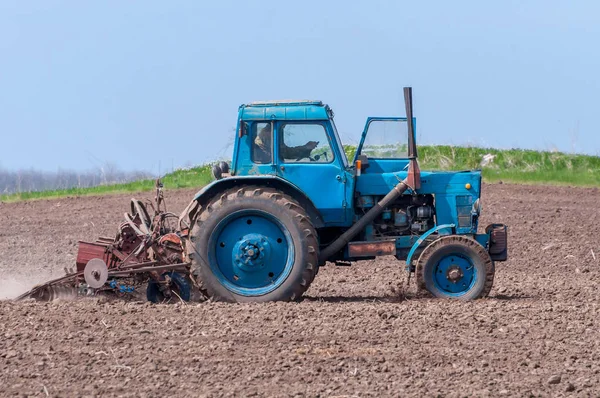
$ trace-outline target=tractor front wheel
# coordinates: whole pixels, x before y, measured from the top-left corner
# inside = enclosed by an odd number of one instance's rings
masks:
[[[197,275],[199,283],[214,300],[234,302],[298,301],[314,279],[318,264],[318,244],[316,232],[306,212],[294,199],[274,189],[254,186],[247,186],[227,191],[213,199],[201,209],[190,236],[191,243],[189,251],[193,272]]]
[[[473,239],[459,235],[452,235],[439,238],[427,246],[420,255],[416,269],[416,277],[419,288],[425,289],[438,298],[450,298],[464,300],[471,300],[487,296],[492,288],[495,269],[494,264],[485,248]]]

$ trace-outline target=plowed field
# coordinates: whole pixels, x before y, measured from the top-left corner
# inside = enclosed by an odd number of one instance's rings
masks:
[[[351,267],[323,267],[302,303],[275,303],[260,305],[233,305],[213,302],[155,306],[144,302],[107,302],[100,299],[47,303],[0,301],[0,396],[481,396],[600,396],[600,306],[597,287],[600,281],[600,192],[596,189],[502,185],[484,185],[482,226],[498,221],[509,225],[510,261],[497,264],[495,285],[489,298],[467,303],[415,297],[413,284],[406,290],[403,264],[390,258],[355,264]],[[129,194],[0,204],[0,297],[13,297],[37,282],[62,275],[64,267],[74,265],[78,239],[93,240],[98,236],[112,236],[129,206]],[[191,190],[165,192],[170,210],[181,211],[193,194]]]

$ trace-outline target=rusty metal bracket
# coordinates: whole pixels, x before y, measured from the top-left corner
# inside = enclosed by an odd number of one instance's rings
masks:
[[[352,242],[348,243],[348,254],[350,258],[371,257],[375,256],[390,255],[396,255],[396,240],[395,240],[371,241],[366,241]]]

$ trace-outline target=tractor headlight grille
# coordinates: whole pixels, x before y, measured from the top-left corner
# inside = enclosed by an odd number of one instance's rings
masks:
[[[473,197],[470,195],[457,195],[456,198],[457,213],[458,221],[458,227],[472,227],[472,219]]]
[[[478,216],[480,215],[481,209],[481,205],[480,198],[478,198],[473,204],[472,209],[472,213]]]

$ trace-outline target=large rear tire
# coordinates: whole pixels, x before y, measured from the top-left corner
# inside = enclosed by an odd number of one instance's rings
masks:
[[[435,297],[457,299],[466,301],[488,296],[493,284],[495,269],[494,263],[491,259],[489,253],[475,240],[465,236],[458,235],[442,236],[430,244],[424,249],[419,258],[416,269],[416,276],[418,287],[428,291]]]
[[[316,232],[305,210],[292,198],[274,189],[255,186],[246,186],[227,191],[213,199],[200,210],[190,236],[191,245],[189,251],[193,272],[198,278],[199,283],[212,299],[217,301],[240,302],[299,301],[313,280],[318,266],[318,244]]]

